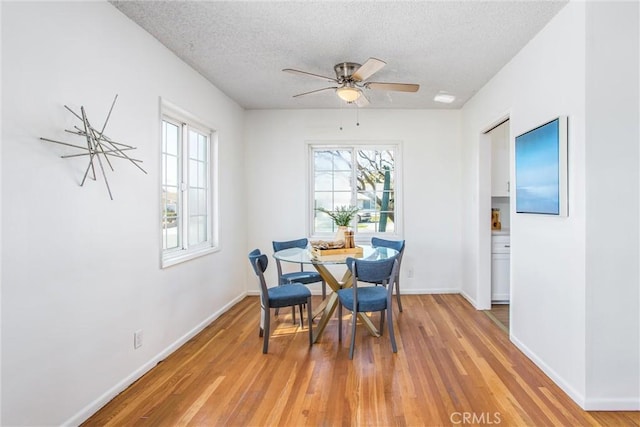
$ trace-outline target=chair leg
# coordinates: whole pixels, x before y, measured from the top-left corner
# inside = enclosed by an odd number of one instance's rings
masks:
[[[303,304],[301,304],[299,305],[300,319],[300,327],[302,328],[304,327],[303,316]],[[295,308],[294,306],[294,310],[295,312]]]
[[[338,334],[339,342],[343,341],[342,340],[342,305],[339,299],[338,301]]]
[[[387,309],[388,313],[388,325],[390,338],[392,346],[393,353],[397,353],[397,348],[395,338],[392,316],[393,316],[392,312],[393,310],[391,305],[389,305]]]
[[[383,333],[383,332],[385,316],[385,310],[381,310],[383,311],[380,311],[380,327],[379,329],[381,337]]]
[[[323,300],[326,299],[326,284],[325,280],[322,280],[322,298]]]
[[[403,311],[401,302],[399,286],[399,278],[396,278],[395,285],[396,292],[396,296],[399,308],[399,312],[401,312]]]
[[[265,309],[261,307],[260,318],[259,332],[259,336],[261,339],[264,335],[264,323],[265,313]]]
[[[351,343],[350,348],[349,359],[352,360],[354,351],[356,334],[357,313],[358,312],[354,311],[352,313],[352,328]]]
[[[264,324],[263,350],[263,354],[266,354],[268,351],[268,344],[270,332],[270,318],[271,316],[270,309],[265,309]]]
[[[312,318],[312,312],[311,297],[309,297],[307,301],[307,308],[308,324],[309,336],[310,348],[313,344],[313,341],[312,324],[313,323]]]
[[[296,322],[296,310],[295,312],[296,307],[294,306],[292,306],[292,323],[295,324]]]

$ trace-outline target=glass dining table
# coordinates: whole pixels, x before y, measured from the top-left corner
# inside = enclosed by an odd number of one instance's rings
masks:
[[[374,260],[388,259],[397,255],[398,251],[390,248],[376,247],[365,245],[357,245],[363,249],[363,254],[343,254],[320,256],[313,254],[310,248],[292,248],[275,252],[273,256],[280,261],[299,264],[311,264],[319,273],[326,283],[333,291],[314,311],[313,315],[314,319],[319,315],[321,315],[318,325],[313,328],[313,342],[316,342],[326,327],[338,304],[337,290],[352,287],[352,273],[347,267],[342,277],[339,281],[330,270],[331,266],[346,265],[346,259],[350,257],[361,259]],[[377,337],[381,334],[364,312],[357,314],[371,334]]]

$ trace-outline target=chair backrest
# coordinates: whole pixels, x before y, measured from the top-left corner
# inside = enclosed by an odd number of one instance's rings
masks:
[[[283,250],[293,248],[299,248],[303,249],[307,247],[308,243],[308,238],[302,238],[294,240],[286,241],[272,241],[274,253]],[[280,261],[276,258],[276,263],[277,267],[279,284],[281,284],[282,268]],[[300,271],[303,271],[303,266],[304,265],[300,264]]]
[[[268,258],[264,253],[263,255],[259,249],[255,249],[249,253],[249,260],[258,278],[259,286],[261,297],[262,306],[267,308],[268,297],[268,293],[267,286],[264,275],[268,265]]]
[[[303,249],[307,247],[308,243],[308,238],[303,238],[294,240],[286,241],[272,241],[274,253],[281,250],[293,248],[301,248]]]
[[[397,256],[380,260],[373,260],[349,258],[346,259],[346,263],[348,267],[352,272],[353,278],[353,287],[357,289],[357,282],[360,281],[372,283],[377,283],[388,284],[393,282],[397,273],[398,265]],[[390,286],[387,288],[391,289],[393,287]]]
[[[384,247],[394,249],[399,252],[398,259],[398,263],[401,263],[404,250],[405,246],[405,240],[388,240],[376,237],[371,237],[371,245],[374,247]]]

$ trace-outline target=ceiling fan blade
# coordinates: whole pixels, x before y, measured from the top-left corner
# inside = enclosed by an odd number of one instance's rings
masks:
[[[420,89],[418,84],[395,83],[373,82],[369,82],[364,85],[367,89],[380,90],[396,91],[405,92],[416,92]]]
[[[291,73],[296,74],[300,74],[310,76],[321,79],[326,81],[338,83],[338,81],[334,78],[329,77],[316,74],[299,70],[287,68],[282,70],[282,71]]]
[[[360,93],[362,94],[356,99],[355,104],[359,107],[364,107],[370,104],[370,102],[368,98],[366,97],[364,93]]]
[[[386,62],[375,58],[369,58],[366,62],[359,67],[352,75],[353,80],[358,81],[364,81],[372,75],[381,69],[386,65]]]
[[[338,87],[328,87],[320,89],[319,89],[307,92],[294,95],[292,96],[295,97],[299,97],[301,96],[319,92],[331,89],[335,90]]]

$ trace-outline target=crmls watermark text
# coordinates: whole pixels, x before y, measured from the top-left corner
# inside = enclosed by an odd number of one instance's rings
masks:
[[[457,425],[471,424],[482,425],[494,425],[501,424],[501,414],[498,412],[492,412],[494,413],[486,412],[479,413],[473,412],[454,412],[450,414],[450,420],[452,424]]]

